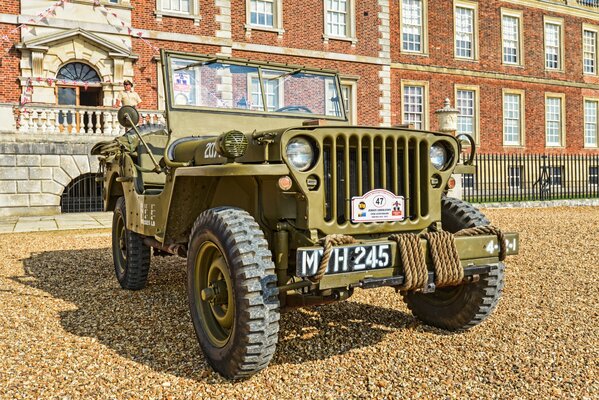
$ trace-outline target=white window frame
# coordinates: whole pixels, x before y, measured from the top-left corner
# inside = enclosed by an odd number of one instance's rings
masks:
[[[454,55],[455,58],[461,60],[465,60],[478,61],[478,35],[479,30],[478,27],[479,23],[478,10],[478,3],[476,2],[461,0],[455,0],[453,7],[453,19],[454,33],[453,37]],[[469,9],[472,10],[473,19],[472,26],[472,41],[471,56],[464,56],[458,55],[457,42],[458,37],[457,26],[457,8]]]
[[[256,73],[251,73],[247,75],[247,98],[250,102],[248,105],[248,109],[252,110],[261,111],[264,109],[263,107],[258,109],[253,108],[254,105],[252,99],[253,99],[252,84],[253,79],[259,79],[259,75]],[[278,106],[274,109],[282,107],[285,104],[284,99],[284,78],[281,78],[280,83],[277,88],[278,90]],[[266,71],[262,73],[262,78],[264,82],[264,87],[267,92],[267,88],[268,82],[280,82],[276,80],[269,81],[268,78],[277,76],[280,74],[270,74]],[[266,98],[268,102],[268,93],[266,93]],[[262,102],[262,98],[260,98],[260,102]]]
[[[420,25],[421,33],[421,40],[420,44],[421,48],[419,51],[412,50],[408,50],[404,49],[404,43],[403,39],[404,29],[404,23],[403,19],[404,15],[403,6],[403,1],[405,0],[400,0],[399,9],[400,37],[400,50],[402,53],[427,55],[429,51],[428,36],[428,0],[419,0],[421,3],[421,27]]]
[[[502,8],[500,18],[501,16],[501,38],[502,60],[502,64],[510,66],[524,66],[524,54],[523,45],[524,41],[523,30],[523,15],[522,11],[508,9]],[[515,63],[506,61],[506,57],[505,48],[504,44],[506,40],[504,34],[505,36],[505,27],[503,21],[505,17],[513,18],[517,20],[517,37],[516,54],[517,60]]]
[[[564,23],[563,19],[559,18],[550,17],[544,16],[543,32],[544,42],[544,60],[545,70],[549,71],[562,72],[564,71]],[[548,46],[547,27],[549,25],[553,25],[558,27],[558,44],[556,48],[558,53],[557,56],[557,61],[558,65],[557,68],[549,67],[547,57],[550,46]]]
[[[345,106],[345,100],[349,101],[349,110],[346,109],[346,113],[349,117],[348,119],[349,123],[353,125],[357,125],[358,121],[357,96],[357,81],[354,79],[344,79],[342,78],[340,83],[341,85],[341,94],[344,101],[344,108]],[[348,88],[349,92],[349,97],[350,98],[346,99],[343,93],[343,88]]]
[[[163,9],[163,0],[156,0],[156,8],[154,13],[157,21],[161,21],[164,16],[188,19],[192,19],[194,21],[194,25],[199,26],[201,19],[200,13],[199,0],[189,0],[189,12],[182,12],[167,10]],[[180,0],[170,0],[173,1],[182,1]]]
[[[345,36],[341,36],[333,35],[328,32],[328,11],[329,13],[328,4],[329,0],[323,0],[323,13],[324,29],[323,38],[325,43],[332,40],[350,41],[354,46],[358,40],[356,36],[356,27],[355,0],[346,0],[347,7],[346,18],[346,27],[347,31]]]
[[[402,124],[408,124],[412,122],[406,120],[405,115],[406,115],[404,107],[405,105],[405,87],[418,86],[423,88],[422,121],[422,127],[419,129],[425,130],[429,130],[429,81],[424,81],[402,80],[401,83],[401,116]]]
[[[565,103],[566,99],[565,94],[561,93],[546,93],[545,96],[545,146],[549,148],[561,147],[565,147],[565,124],[566,120],[565,111]],[[558,125],[559,130],[558,133],[558,143],[551,142],[550,144],[548,141],[548,132],[549,124],[548,115],[549,107],[548,100],[551,99],[560,99],[560,109]],[[555,120],[550,122],[556,122]]]
[[[275,32],[280,36],[286,31],[283,28],[283,0],[272,0],[273,6],[273,26],[271,27],[264,25],[253,24],[251,21],[252,0],[246,0],[246,21],[245,26],[246,34],[250,34],[252,30],[266,31]],[[270,1],[268,0],[258,0],[261,1]]]
[[[503,89],[502,96],[502,140],[503,146],[508,147],[525,147],[525,126],[526,128],[525,119],[525,91],[521,90],[509,89]],[[505,103],[507,95],[514,95],[519,96],[519,136],[518,141],[506,141],[506,110]]]
[[[582,62],[583,74],[587,75],[596,76],[599,74],[598,69],[599,68],[598,63],[599,59],[598,57],[599,35],[599,27],[592,25],[586,24],[582,24]],[[585,66],[585,62],[587,59],[586,55],[587,53],[585,46],[585,40],[586,32],[593,33],[595,37],[594,50],[593,56],[592,56],[594,71],[586,71]]]
[[[480,91],[480,86],[464,85],[455,85],[454,90],[455,107],[458,109],[458,91],[470,91],[474,93],[473,116],[473,138],[478,145],[480,142]],[[459,129],[459,119],[462,115],[458,115],[458,127]],[[463,133],[461,132],[458,130],[458,133]]]
[[[599,98],[593,98],[583,97],[583,115],[584,121],[583,134],[583,138],[584,148],[590,148],[595,149],[599,147]],[[588,122],[587,117],[587,103],[590,103],[594,106],[595,110],[594,122]],[[587,125],[594,125],[594,144],[587,140],[592,136],[587,134]]]

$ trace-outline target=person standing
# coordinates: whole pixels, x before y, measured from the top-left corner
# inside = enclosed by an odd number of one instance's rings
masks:
[[[125,80],[123,83],[124,87],[124,91],[117,94],[115,106],[117,107],[126,106],[132,106],[138,109],[142,101],[142,100],[138,94],[133,90],[133,85],[131,81]]]

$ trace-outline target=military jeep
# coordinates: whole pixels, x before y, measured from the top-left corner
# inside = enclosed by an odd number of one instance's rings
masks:
[[[268,366],[278,341],[280,312],[294,308],[326,304],[349,298],[355,290],[391,286],[399,292],[414,315],[426,324],[448,330],[462,330],[477,325],[493,311],[503,290],[505,257],[518,251],[518,235],[500,232],[473,206],[445,194],[454,185],[453,173],[471,161],[475,149],[452,135],[404,128],[350,126],[344,109],[339,78],[335,71],[240,59],[162,51],[167,126],[139,125],[139,114],[130,106],[119,110],[119,122],[130,129],[124,136],[97,144],[91,152],[100,158],[105,209],[113,211],[112,250],[117,280],[124,289],[137,290],[145,287],[152,256],[175,255],[187,258],[187,288],[191,318],[201,347],[212,368],[228,378],[247,377]]]

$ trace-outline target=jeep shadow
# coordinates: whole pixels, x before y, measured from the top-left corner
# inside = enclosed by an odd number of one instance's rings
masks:
[[[140,291],[123,291],[115,280],[110,249],[105,248],[34,253],[24,261],[25,276],[12,278],[17,282],[45,292],[56,298],[74,305],[77,309],[60,312],[61,324],[66,332],[79,336],[94,338],[123,357],[149,366],[154,370],[192,379],[201,379],[211,370],[199,347],[189,317],[186,289],[186,273],[183,260],[175,257],[155,257],[147,288]],[[301,363],[340,355],[352,350],[377,344],[390,332],[420,325],[412,316],[401,311],[350,301],[306,309],[298,309],[283,314],[281,320],[281,337],[273,360],[274,364]],[[314,348],[326,349],[326,353],[312,352]]]

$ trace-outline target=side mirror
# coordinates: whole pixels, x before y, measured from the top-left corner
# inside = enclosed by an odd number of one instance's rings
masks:
[[[130,106],[124,106],[119,109],[117,116],[118,122],[123,126],[127,128],[132,128],[138,124],[140,118],[139,113],[134,107]]]

